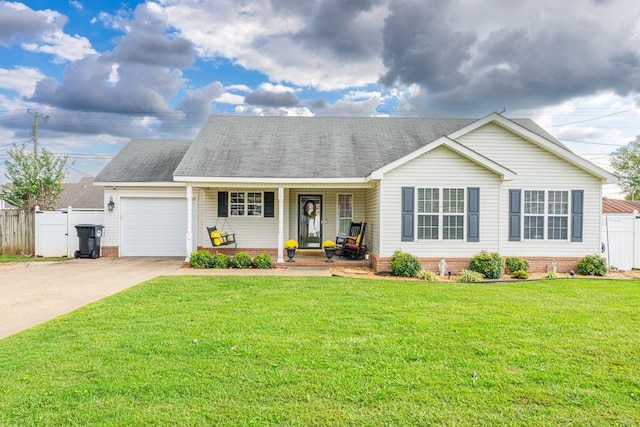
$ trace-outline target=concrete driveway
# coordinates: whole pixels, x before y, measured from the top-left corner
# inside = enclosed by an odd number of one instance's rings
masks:
[[[79,259],[55,263],[20,263],[9,265],[0,265],[0,338],[6,337],[51,319],[155,277],[163,275],[179,274],[184,258],[100,258],[95,260],[91,259]]]

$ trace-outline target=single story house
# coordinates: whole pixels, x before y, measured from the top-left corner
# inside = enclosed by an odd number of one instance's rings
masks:
[[[365,241],[373,268],[387,271],[389,259],[397,249],[416,255],[426,268],[437,271],[437,263],[443,257],[454,272],[467,267],[470,257],[483,250],[496,251],[505,256],[522,256],[528,260],[532,270],[544,271],[554,258],[561,269],[571,269],[582,256],[600,252],[603,184],[615,182],[615,176],[575,154],[530,119],[509,119],[495,112],[481,119],[404,118],[211,116],[194,140],[164,140],[134,139],[99,173],[94,184],[105,187],[104,204],[113,201],[112,211],[105,211],[106,234],[102,242],[103,256],[188,256],[198,248],[213,248],[206,228],[213,226],[236,234],[237,248],[217,247],[221,251],[245,250],[251,254],[267,252],[280,262],[284,260],[283,242],[290,238],[298,240],[301,248],[319,248],[322,241],[347,232],[351,220],[367,222]]]

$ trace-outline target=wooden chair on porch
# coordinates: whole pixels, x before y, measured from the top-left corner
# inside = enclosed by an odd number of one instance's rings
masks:
[[[346,237],[341,247],[339,254],[340,257],[345,258],[358,259],[364,256],[366,251],[366,247],[364,244],[364,239],[366,228],[366,223],[361,222],[359,223],[352,223],[350,230],[350,236]]]

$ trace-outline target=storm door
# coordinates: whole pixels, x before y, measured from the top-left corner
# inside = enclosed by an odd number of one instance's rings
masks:
[[[299,248],[320,248],[322,240],[322,195],[300,195],[298,204],[299,210],[298,216],[299,244]]]

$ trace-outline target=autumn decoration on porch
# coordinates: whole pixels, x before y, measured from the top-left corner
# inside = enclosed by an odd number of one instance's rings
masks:
[[[333,261],[332,259],[335,253],[336,249],[336,245],[335,241],[331,240],[326,240],[322,243],[322,247],[324,250],[325,254],[327,257],[327,263],[332,263]]]
[[[299,245],[297,241],[293,239],[288,240],[284,242],[284,247],[287,251],[287,256],[290,258],[286,261],[288,262],[295,262],[293,258]]]

